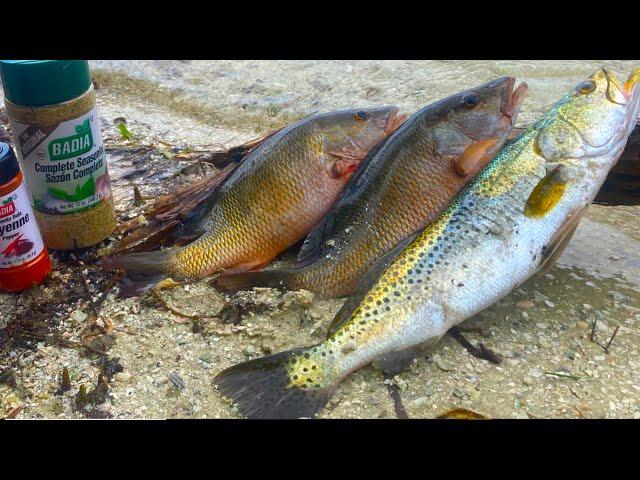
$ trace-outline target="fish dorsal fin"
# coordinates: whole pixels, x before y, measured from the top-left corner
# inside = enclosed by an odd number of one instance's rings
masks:
[[[324,243],[332,235],[335,219],[339,217],[346,218],[364,191],[378,171],[377,164],[383,162],[373,162],[376,155],[394,134],[382,140],[370,151],[347,183],[345,189],[331,210],[325,217],[307,236],[299,252],[297,268],[312,263],[327,253],[331,248]]]
[[[587,207],[581,207],[569,217],[552,238],[542,255],[542,257],[538,272],[541,274],[547,273],[552,267],[564,251],[572,238]]]
[[[336,331],[350,318],[352,313],[356,309],[384,271],[403,250],[417,237],[420,232],[416,232],[403,240],[377,260],[361,279],[351,295],[348,298],[334,318],[328,330],[328,336]]]

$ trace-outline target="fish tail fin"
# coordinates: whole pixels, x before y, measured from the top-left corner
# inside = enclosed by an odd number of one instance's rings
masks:
[[[146,291],[162,280],[168,277],[169,273],[169,266],[174,254],[173,250],[160,250],[162,251],[145,252],[113,257],[104,259],[100,263],[103,268],[107,270],[125,270],[126,276],[121,283],[119,297],[124,298],[138,295]]]
[[[340,379],[333,379],[329,356],[322,357],[319,352],[324,347],[320,346],[296,349],[238,364],[223,371],[215,377],[214,382],[220,392],[234,403],[243,415],[252,419],[312,418],[322,409],[333,393]]]
[[[297,289],[294,282],[295,276],[295,270],[267,270],[265,271],[255,271],[221,274],[210,283],[220,291],[232,293],[243,290],[248,290],[254,287],[264,287],[275,288],[283,290],[290,290]]]

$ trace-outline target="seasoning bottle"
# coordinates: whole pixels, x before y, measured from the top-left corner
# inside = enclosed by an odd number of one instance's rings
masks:
[[[6,109],[9,117],[18,156],[45,244],[50,248],[65,250],[90,246],[99,243],[112,233],[116,225],[116,218],[96,105],[96,99],[87,61],[39,60],[0,61],[0,76],[4,89]]]
[[[0,143],[0,290],[14,292],[21,291],[41,282],[47,275],[51,269],[51,262],[37,225],[16,156],[10,146],[5,143]]]

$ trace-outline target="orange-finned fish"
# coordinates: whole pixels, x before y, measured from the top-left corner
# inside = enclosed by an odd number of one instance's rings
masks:
[[[109,269],[124,269],[127,275],[120,292],[120,296],[129,296],[142,292],[166,277],[179,281],[199,279],[224,269],[232,271],[244,271],[262,267],[284,250],[302,239],[323,217],[335,202],[353,173],[371,148],[396,129],[403,119],[396,107],[389,106],[379,108],[346,110],[310,116],[281,130],[252,151],[222,185],[186,221],[185,230],[203,234],[199,239],[183,247],[145,253],[139,253],[105,259],[102,266]]]
[[[344,192],[331,211],[306,239],[299,256],[299,263],[293,268],[221,275],[213,281],[220,288],[230,291],[247,289],[253,286],[311,290],[320,297],[336,297],[350,294],[358,281],[379,258],[402,240],[436,218],[452,199],[486,164],[505,143],[516,120],[521,101],[526,91],[526,84],[522,83],[516,90],[514,77],[502,77],[451,96],[423,108],[414,114],[382,144],[370,153],[360,169],[351,179]]]

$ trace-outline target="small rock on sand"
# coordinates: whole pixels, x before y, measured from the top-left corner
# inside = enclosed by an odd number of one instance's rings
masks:
[[[516,307],[520,309],[529,309],[534,308],[535,304],[533,301],[529,300],[521,300],[516,303]]]
[[[132,378],[132,374],[127,372],[119,372],[114,375],[114,379],[118,382],[126,383],[130,381]]]
[[[71,319],[76,321],[80,323],[80,322],[84,322],[88,317],[88,314],[87,314],[81,310],[78,309],[71,312],[70,317]]]

